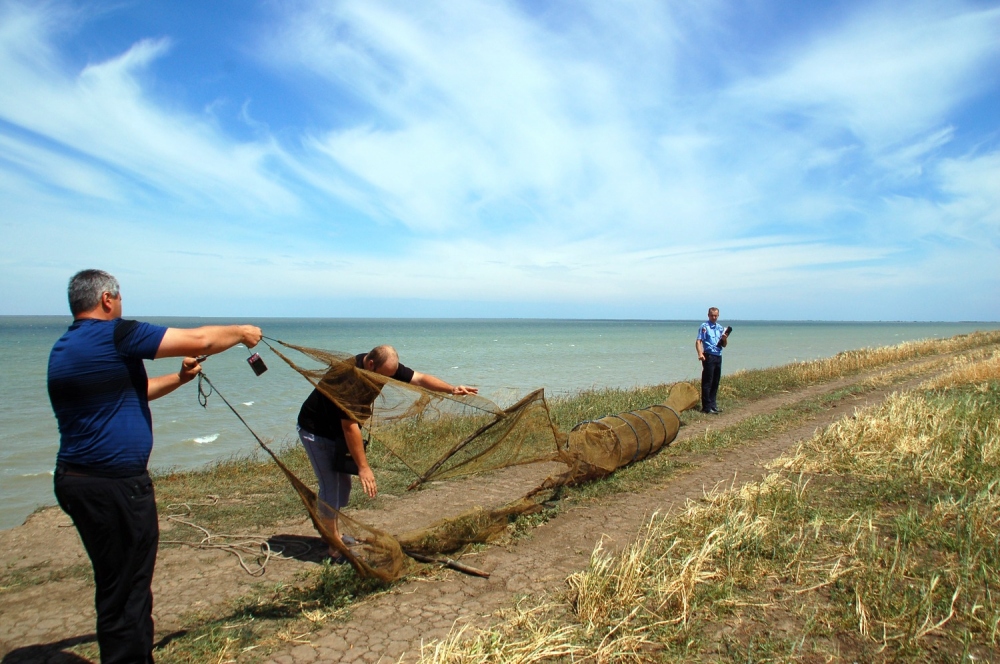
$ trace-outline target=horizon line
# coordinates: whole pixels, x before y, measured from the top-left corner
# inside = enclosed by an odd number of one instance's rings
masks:
[[[552,317],[512,316],[493,317],[471,316],[439,316],[433,317],[385,316],[214,316],[171,314],[136,314],[123,316],[123,318],[193,319],[206,320],[237,320],[248,322],[255,320],[287,320],[336,321],[340,320],[355,321],[367,320],[420,321],[555,321],[578,322],[679,322],[687,323],[700,321],[700,318],[682,318],[670,319],[648,318]],[[768,323],[772,322],[793,323],[878,323],[939,324],[1000,324],[1000,320],[973,320],[887,319],[810,319],[776,318],[757,319],[747,318],[719,318],[726,321],[748,323]],[[0,314],[0,319],[9,318],[52,318],[71,319],[70,313],[64,314]]]

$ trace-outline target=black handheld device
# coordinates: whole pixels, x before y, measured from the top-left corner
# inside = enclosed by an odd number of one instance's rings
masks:
[[[267,367],[259,353],[254,353],[246,360],[254,372],[256,376],[259,376],[267,370]]]
[[[732,326],[727,326],[724,332],[727,336],[732,332],[733,328]]]

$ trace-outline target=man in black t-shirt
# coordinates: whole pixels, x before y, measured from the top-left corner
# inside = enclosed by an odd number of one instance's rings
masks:
[[[380,393],[377,387],[359,384],[356,389],[371,392],[358,399],[362,413],[348,414],[318,389],[314,389],[302,405],[298,417],[298,432],[319,482],[320,515],[336,537],[340,536],[335,513],[326,506],[340,509],[348,505],[351,488],[351,475],[357,475],[367,496],[374,497],[377,492],[376,480],[367,460],[360,427],[371,414],[371,406]],[[355,355],[355,367],[434,391],[459,395],[478,394],[478,388],[461,385],[453,386],[434,376],[417,372],[401,364],[393,346],[379,345],[366,354]],[[341,558],[341,554],[331,547],[330,554],[335,559]],[[348,380],[342,375],[339,380]]]

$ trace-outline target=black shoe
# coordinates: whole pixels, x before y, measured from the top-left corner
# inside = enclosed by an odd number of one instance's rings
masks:
[[[716,408],[712,408],[709,412],[709,413],[714,414],[720,414],[722,411]]]

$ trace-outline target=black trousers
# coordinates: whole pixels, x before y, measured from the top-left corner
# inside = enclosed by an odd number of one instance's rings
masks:
[[[97,632],[102,664],[152,662],[153,629],[151,584],[157,551],[159,533],[153,484],[148,474],[126,478],[108,478],[68,474],[58,468],[55,475],[55,492],[59,505],[72,519],[92,563],[96,587],[95,602],[97,617]]]
[[[702,399],[702,410],[707,411],[717,409],[716,399],[721,377],[722,356],[705,353],[704,357],[702,377],[701,381]]]

